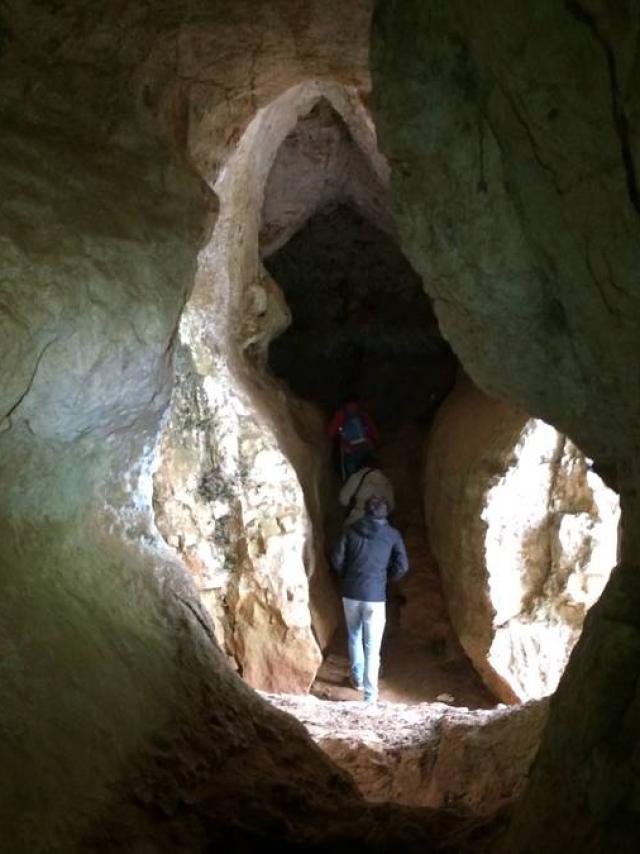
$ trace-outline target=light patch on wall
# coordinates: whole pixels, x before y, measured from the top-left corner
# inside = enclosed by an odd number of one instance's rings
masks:
[[[524,551],[529,534],[544,524],[549,512],[549,493],[552,475],[551,461],[557,452],[558,432],[541,420],[532,419],[528,422],[514,451],[513,463],[503,478],[489,491],[482,518],[487,524],[487,535],[485,541],[486,560],[492,604],[496,612],[496,622],[501,625],[520,612],[528,586],[526,577],[527,557]]]
[[[545,696],[555,690],[571,651],[579,637],[586,611],[598,599],[615,564],[620,511],[618,498],[590,468],[590,461],[583,457],[571,442],[541,420],[530,418],[521,434],[508,469],[488,491],[482,518],[486,525],[485,551],[491,604],[495,611],[495,629],[488,654],[489,663],[514,689],[522,699]]]

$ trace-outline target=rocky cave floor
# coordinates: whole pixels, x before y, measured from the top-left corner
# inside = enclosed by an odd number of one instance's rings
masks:
[[[498,703],[484,687],[469,662],[462,653],[453,657],[447,657],[440,652],[440,648],[431,648],[425,644],[418,646],[404,641],[397,634],[387,639],[383,657],[383,670],[379,682],[379,701],[409,705],[427,702],[443,702],[447,705],[472,709],[492,709]],[[336,701],[358,701],[363,696],[348,685],[348,657],[346,651],[346,636],[343,631],[336,633],[310,693],[321,700]]]
[[[485,687],[458,642],[446,612],[437,565],[429,549],[420,498],[420,477],[424,428],[411,424],[401,428],[385,438],[377,454],[381,466],[393,483],[396,495],[396,511],[392,520],[404,536],[410,560],[410,572],[390,593],[387,609],[387,624],[382,652],[382,668],[379,686],[381,701],[406,704],[442,701],[449,705],[474,709],[489,709],[497,706],[497,701]],[[355,701],[360,695],[349,686],[346,632],[342,627],[335,635],[310,692],[320,699],[334,701]]]

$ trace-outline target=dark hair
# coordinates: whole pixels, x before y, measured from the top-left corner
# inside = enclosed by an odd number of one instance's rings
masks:
[[[389,510],[387,501],[384,498],[374,495],[369,497],[365,503],[365,510],[367,514],[379,519],[384,519],[388,517]]]

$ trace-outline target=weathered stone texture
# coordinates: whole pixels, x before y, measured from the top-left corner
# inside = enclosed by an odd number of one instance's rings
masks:
[[[306,115],[302,116],[281,144],[269,175],[265,189],[260,236],[260,246],[263,257],[270,255],[286,244],[315,212],[340,203],[347,204],[387,234],[394,234],[394,228],[389,210],[388,187],[388,168],[375,147],[375,138],[371,135],[360,134],[357,143],[347,126],[324,97]]]
[[[384,152],[390,156],[395,209],[405,246],[433,299],[443,333],[451,340],[468,373],[482,387],[512,401],[564,431],[603,465],[635,450],[638,440],[640,377],[633,368],[640,353],[637,331],[640,301],[636,282],[640,259],[637,192],[633,184],[638,65],[634,61],[639,20],[634,4],[593,4],[541,2],[516,16],[508,0],[483,5],[381,2],[374,46],[378,130]],[[402,48],[390,45],[401,34]]]
[[[489,398],[463,378],[439,411],[428,439],[426,452],[425,509],[431,545],[439,563],[449,614],[463,647],[491,689],[507,702],[545,696],[554,691],[580,633],[586,612],[599,597],[616,559],[619,508],[617,496],[603,484],[574,445],[550,426],[505,403]]]
[[[637,527],[636,504],[640,439],[640,316],[637,158],[639,93],[637,51],[640,17],[636,3],[544,2],[515,6],[506,0],[488,4],[405,0],[378,3],[372,48],[377,124],[383,149],[392,163],[392,190],[403,244],[432,297],[441,326],[475,383],[563,430],[595,461],[595,467],[621,494],[623,532],[619,565],[600,601],[592,608],[551,705],[550,722],[504,850],[511,851],[575,851],[632,850],[637,844],[638,697],[632,693],[640,671],[640,606],[637,570],[640,552],[630,532]]]
[[[166,540],[184,560],[213,619],[218,640],[232,664],[252,686],[272,690],[307,691],[321,662],[320,649],[311,631],[309,593],[306,566],[314,570],[313,542],[301,487],[292,467],[275,445],[269,431],[234,388],[234,378],[223,358],[218,357],[204,376],[198,374],[188,348],[189,334],[183,323],[170,420],[160,445],[160,463],[154,479],[155,520]]]
[[[453,809],[460,814],[475,818],[492,816],[521,793],[537,749],[547,717],[547,701],[534,702],[510,708],[470,711],[464,708],[452,708],[440,703],[410,705],[386,703],[367,709],[358,702],[327,703],[310,696],[303,697],[280,695],[268,697],[275,705],[300,720],[314,740],[337,764],[351,775],[365,798],[373,802],[392,801],[409,806]]]
[[[283,846],[304,840],[311,847],[330,835],[353,840],[391,833],[399,841],[424,833],[411,817],[406,829],[385,809],[374,814],[300,728],[259,700],[228,668],[214,641],[212,626],[186,573],[155,528],[150,508],[159,422],[170,396],[171,361],[181,309],[194,281],[197,251],[211,231],[215,196],[168,146],[152,119],[152,110],[177,103],[162,93],[188,91],[184,31],[193,25],[217,34],[222,20],[228,27],[211,53],[210,77],[224,83],[249,43],[229,35],[242,19],[257,45],[267,16],[273,37],[260,62],[277,70],[278,81],[241,76],[242,100],[234,117],[218,113],[213,124],[234,133],[261,104],[265,92],[291,85],[332,55],[346,77],[364,79],[365,39],[358,42],[359,68],[347,73],[355,56],[335,47],[329,34],[345,24],[326,3],[308,10],[327,39],[299,60],[299,49],[310,41],[281,3],[233,5],[233,21],[227,4],[86,4],[69,0],[53,6],[21,1],[3,4],[0,31],[0,184],[0,324],[0,645],[2,652],[0,847],[10,852],[69,851],[199,851],[232,838],[239,848],[272,833]],[[356,4],[344,12],[349,20],[366,21],[369,8]],[[218,163],[221,153],[210,137],[202,145]],[[180,80],[175,65],[177,42],[183,45]],[[208,96],[193,105],[204,117]]]
[[[320,648],[326,645],[339,619],[338,600],[330,583],[322,534],[321,499],[330,492],[328,448],[320,414],[292,399],[290,393],[264,371],[269,342],[289,324],[289,313],[278,288],[261,264],[258,252],[261,217],[270,171],[279,149],[293,127],[320,99],[330,102],[356,136],[369,135],[369,148],[373,145],[363,106],[354,89],[314,82],[292,88],[258,114],[245,131],[215,186],[220,202],[220,215],[210,242],[200,252],[195,286],[183,313],[178,334],[183,350],[172,411],[162,443],[156,504],[161,530],[196,573],[202,589],[220,593],[208,596],[221,638],[249,684],[268,690],[305,691],[311,685],[321,661]],[[195,402],[200,413],[195,430],[182,419],[180,394]],[[206,483],[219,477],[226,483],[226,501],[216,503],[206,496]]]

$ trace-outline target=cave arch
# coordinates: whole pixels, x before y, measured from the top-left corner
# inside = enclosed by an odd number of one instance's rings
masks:
[[[342,615],[326,562],[325,536],[335,537],[337,517],[326,514],[335,490],[322,428],[327,412],[295,396],[266,370],[269,345],[290,324],[290,312],[280,288],[266,270],[262,256],[274,257],[312,217],[345,199],[394,241],[395,231],[386,194],[387,169],[376,147],[374,127],[356,90],[336,84],[310,81],[291,87],[255,114],[215,182],[220,214],[210,240],[200,253],[195,284],[181,317],[172,410],[161,444],[161,461],[156,474],[155,504],[157,525],[194,575],[230,664],[254,687],[269,691],[308,691]],[[548,692],[542,679],[540,691],[515,691],[484,664],[483,652],[475,663],[501,698],[510,702]],[[454,381],[452,372],[434,391],[430,415]],[[474,609],[472,600],[460,599],[462,609]],[[313,177],[304,174],[306,156]],[[466,650],[476,650],[476,641],[470,639]],[[465,627],[464,612],[455,622]],[[481,632],[495,631],[490,622]],[[438,557],[450,559],[445,549]]]
[[[3,659],[2,766],[12,776],[8,798],[2,798],[4,843],[11,850],[198,850],[233,841],[258,848],[271,837],[292,848],[343,842],[356,850],[460,844],[450,839],[451,817],[367,806],[294,721],[277,714],[227,669],[212,638],[208,617],[176,558],[157,535],[150,505],[156,437],[170,391],[177,319],[189,292],[198,245],[212,221],[215,176],[256,111],[302,80],[332,77],[369,95],[369,26],[372,8],[369,0],[178,2],[165,9],[137,0],[87,11],[85,3],[6,0],[0,14],[2,331],[0,543]],[[619,569],[590,616],[553,705],[548,733],[505,849],[626,850],[637,842],[638,602],[638,535],[637,212],[633,189],[638,15],[634,4],[531,4],[518,10],[500,0],[488,7],[410,1],[378,3],[372,55],[378,128],[386,127],[404,233],[419,255],[422,230],[434,215],[443,247],[460,244],[495,271],[478,285],[473,258],[462,272],[423,258],[455,335],[472,351],[485,339],[493,344],[476,376],[576,435],[623,497],[625,512]],[[500,308],[506,322],[511,299],[519,319],[507,341],[492,334],[491,315]],[[425,197],[465,210],[465,222],[424,206]],[[505,289],[503,247],[517,250],[507,266],[516,276]],[[449,192],[418,188],[426,173]],[[498,213],[486,231],[476,228],[486,210]],[[204,377],[210,353],[203,347],[197,367]],[[216,478],[201,483],[206,492],[216,492]],[[513,347],[516,370],[503,369]],[[435,805],[452,803],[445,787]]]

